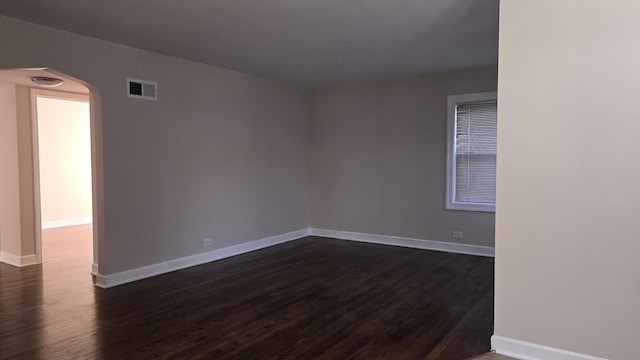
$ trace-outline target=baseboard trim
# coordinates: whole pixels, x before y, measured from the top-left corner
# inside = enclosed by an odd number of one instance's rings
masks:
[[[92,217],[86,217],[80,218],[61,220],[53,221],[42,222],[42,229],[48,229],[62,227],[70,226],[88,224],[93,222]]]
[[[94,278],[94,286],[104,289],[108,288],[107,287],[107,280],[106,276],[98,274],[92,274]],[[116,285],[110,285],[113,286],[118,286]]]
[[[95,286],[102,288],[109,288],[166,273],[253,251],[306,237],[310,235],[337,239],[372,243],[422,249],[462,254],[490,257],[494,257],[494,247],[489,247],[400,237],[313,228],[307,228],[258,240],[181,258],[145,266],[113,274],[105,275],[99,273],[96,263],[92,265]]]
[[[35,254],[32,255],[20,256],[0,251],[0,262],[17,267],[23,267],[38,264],[37,258]]]
[[[461,254],[489,257],[494,257],[495,253],[495,249],[491,247],[454,243],[419,239],[391,236],[363,233],[352,232],[331,230],[314,228],[310,228],[310,235],[324,237],[363,242],[405,247],[422,249]]]
[[[303,229],[283,234],[269,237],[204,253],[197,254],[185,257],[154,264],[113,274],[105,275],[94,273],[95,279],[95,286],[102,288],[108,288],[128,283],[166,273],[234,256],[268,247],[309,236],[309,229]]]
[[[550,359],[557,360],[605,360],[607,359],[555,348],[505,337],[493,335],[491,339],[491,345],[493,350],[498,354],[524,360],[546,360]]]

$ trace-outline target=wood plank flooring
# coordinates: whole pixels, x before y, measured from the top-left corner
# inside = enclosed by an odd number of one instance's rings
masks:
[[[43,242],[44,264],[20,269],[0,263],[0,359],[465,359],[488,351],[493,330],[493,259],[312,237],[105,290],[93,287],[90,279],[91,251],[90,226],[45,231]]]

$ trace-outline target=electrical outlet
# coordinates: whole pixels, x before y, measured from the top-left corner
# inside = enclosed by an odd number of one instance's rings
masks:
[[[210,239],[204,239],[203,242],[203,246],[211,246],[213,242],[213,240],[209,238]]]
[[[463,239],[463,232],[461,231],[452,231],[451,234],[451,238],[456,239]]]

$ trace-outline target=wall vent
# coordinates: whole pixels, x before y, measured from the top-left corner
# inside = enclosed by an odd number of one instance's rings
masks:
[[[153,82],[133,79],[127,79],[127,93],[128,97],[135,98],[145,99],[150,100],[157,100],[157,83]]]

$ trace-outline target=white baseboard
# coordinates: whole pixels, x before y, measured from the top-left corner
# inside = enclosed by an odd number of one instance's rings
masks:
[[[537,344],[499,336],[493,335],[491,339],[491,348],[498,354],[524,360],[605,360],[607,359],[564,350]]]
[[[305,237],[310,235],[355,241],[447,252],[490,257],[494,257],[494,248],[490,247],[416,239],[381,235],[311,228],[307,228],[250,242],[219,249],[206,253],[202,253],[150,265],[118,273],[106,275],[100,274],[96,265],[92,265],[92,274],[95,278],[95,286],[103,288],[108,288],[166,273],[245,253]]]
[[[107,276],[96,273],[92,273],[92,274],[94,278],[94,286],[105,289],[109,287],[120,285],[121,284],[111,284],[107,287]],[[136,280],[131,280],[134,281]]]
[[[108,288],[166,273],[190,267],[233,256],[272,246],[305,237],[309,235],[309,229],[300,230],[269,237],[254,241],[219,249],[210,252],[198,254],[138,268],[118,273],[106,275],[99,274],[94,267],[95,284],[97,287]]]
[[[106,280],[105,276],[100,274],[99,271],[99,267],[97,263],[93,263],[91,269],[91,274],[93,277],[94,285],[101,288],[106,288]]]
[[[91,269],[91,274],[94,275],[99,275],[99,268],[97,263],[93,263]]]
[[[42,222],[42,229],[48,229],[62,227],[78,225],[87,224],[92,223],[92,217],[86,217],[82,218],[69,219],[53,221]]]
[[[328,230],[324,229],[310,228],[310,235],[324,237],[380,244],[422,249],[439,251],[453,253],[473,255],[489,257],[494,257],[495,251],[493,247],[480,246],[456,243],[417,239],[392,236],[342,231]]]
[[[32,255],[20,256],[0,251],[0,261],[7,264],[18,267],[23,267],[38,264],[37,258],[35,254]]]

